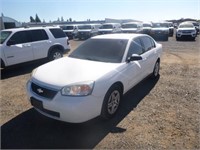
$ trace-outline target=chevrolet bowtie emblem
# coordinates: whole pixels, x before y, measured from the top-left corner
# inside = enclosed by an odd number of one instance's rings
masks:
[[[40,87],[38,90],[37,88],[38,93],[43,93],[44,92]]]

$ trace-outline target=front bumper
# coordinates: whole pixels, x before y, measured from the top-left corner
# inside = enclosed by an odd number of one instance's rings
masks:
[[[46,116],[57,120],[73,123],[79,123],[87,121],[100,115],[103,101],[102,97],[97,97],[93,95],[85,96],[73,97],[75,96],[63,96],[60,91],[57,92],[55,96],[51,99],[46,98],[39,95],[34,92],[31,87],[32,82],[30,80],[27,84],[27,92],[29,99],[30,102],[34,107],[37,111]]]
[[[176,33],[176,37],[180,37],[178,38],[184,37],[188,37],[195,38],[196,37],[196,33]]]

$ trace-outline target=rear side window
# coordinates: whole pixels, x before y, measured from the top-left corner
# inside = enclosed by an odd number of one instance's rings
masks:
[[[51,33],[53,34],[54,38],[61,38],[66,37],[66,34],[63,32],[64,31],[58,28],[54,29],[50,29]]]
[[[142,37],[141,40],[143,43],[145,52],[152,49],[152,47],[154,47],[152,44],[152,42],[150,38],[148,37]]]
[[[30,33],[29,31],[20,31],[18,32],[17,32],[14,34],[13,35],[9,40],[8,42],[12,42],[14,44],[19,44],[31,42],[31,38]]]
[[[48,40],[48,37],[45,31],[41,29],[39,30],[31,30],[32,39],[33,43],[35,41]]]

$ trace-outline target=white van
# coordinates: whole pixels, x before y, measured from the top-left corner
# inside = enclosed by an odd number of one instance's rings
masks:
[[[65,33],[68,37],[70,39],[76,38],[77,37],[78,29],[78,25],[74,24],[70,25],[61,25],[60,28],[62,28]]]
[[[129,22],[127,23],[123,23],[121,27],[122,32],[125,33],[142,33],[143,29],[142,23],[138,22]]]
[[[100,24],[81,24],[83,25],[78,25],[78,29],[77,38],[80,39],[85,39],[98,35],[98,31],[100,26],[102,25]]]
[[[119,23],[106,23],[102,24],[102,25],[99,29],[99,34],[103,34],[114,33],[121,33],[121,24]]]

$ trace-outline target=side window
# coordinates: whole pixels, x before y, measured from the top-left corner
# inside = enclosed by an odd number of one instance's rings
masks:
[[[8,42],[12,43],[12,45],[26,43],[31,42],[30,32],[28,31],[21,31],[17,32],[14,34],[13,35],[9,40]]]
[[[58,28],[53,28],[55,29],[50,29],[51,33],[53,34],[54,38],[61,38],[66,37],[66,35],[62,30]]]
[[[145,52],[151,50],[153,46],[152,47],[152,42],[150,38],[148,37],[142,37],[141,39],[143,43]]]
[[[140,39],[136,38],[138,39],[135,39],[131,42],[127,56],[127,60],[129,56],[130,57],[133,55],[131,54],[136,54],[141,55],[143,52],[143,47],[142,47]]]
[[[35,41],[47,40],[48,38],[48,37],[45,31],[41,29],[39,30],[31,30],[32,39],[33,43]]]
[[[152,44],[152,48],[156,47],[155,43],[151,38],[150,40]]]

